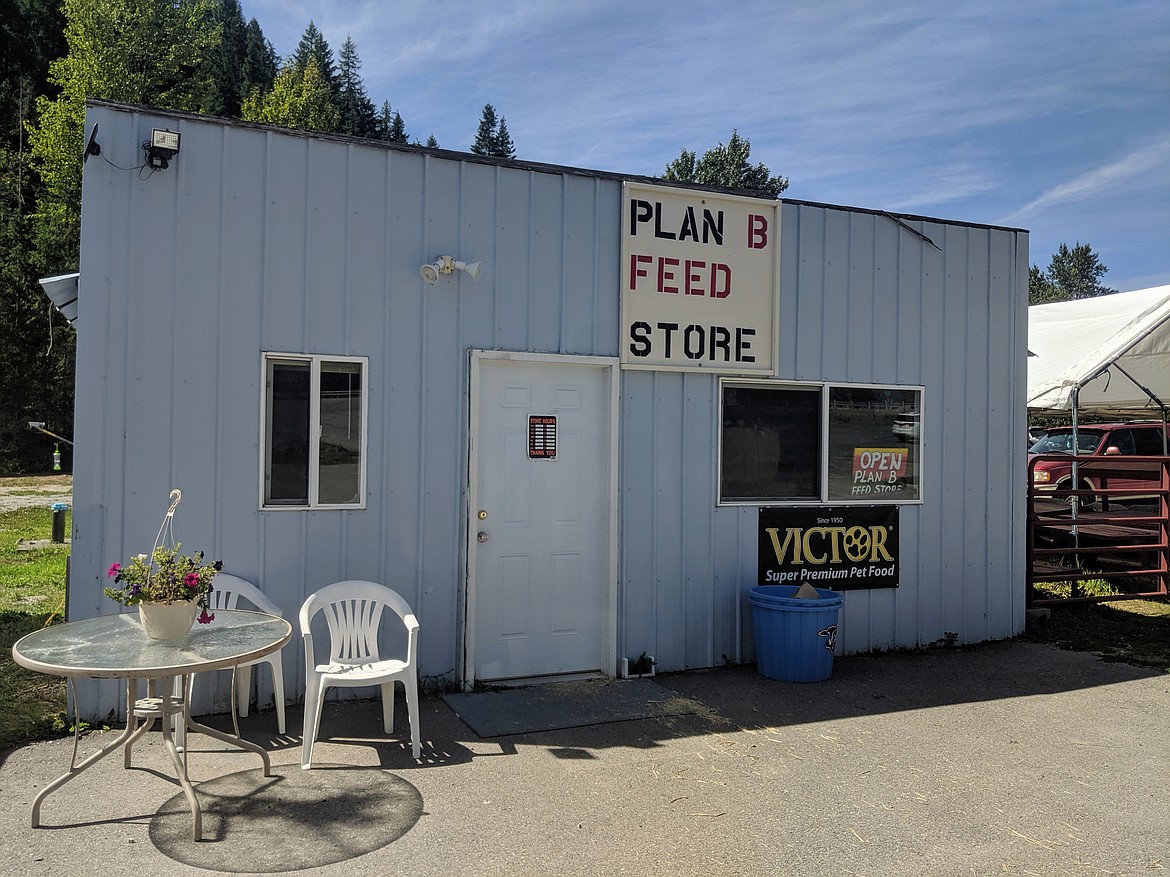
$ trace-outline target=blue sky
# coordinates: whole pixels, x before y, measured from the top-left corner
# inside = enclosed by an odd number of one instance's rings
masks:
[[[1059,244],[1089,243],[1109,269],[1102,282],[1123,291],[1170,283],[1170,2],[1160,0],[973,0],[959,4],[927,0],[749,0],[724,3],[597,0],[512,0],[433,2],[382,0],[242,0],[245,18],[255,17],[281,57],[290,55],[311,18],[337,53],[348,34],[354,38],[370,98],[400,111],[412,139],[434,135],[443,148],[467,150],[486,102],[504,116],[521,159],[624,173],[656,175],[685,147],[700,152],[728,139],[733,128],[751,141],[752,158],[791,180],[783,197],[1029,229],[1031,262],[1045,269]]]

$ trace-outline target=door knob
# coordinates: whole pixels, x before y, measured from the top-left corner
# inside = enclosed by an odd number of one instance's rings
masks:
[[[484,543],[488,541],[489,537],[487,533],[482,531],[477,534],[477,539],[479,543]]]

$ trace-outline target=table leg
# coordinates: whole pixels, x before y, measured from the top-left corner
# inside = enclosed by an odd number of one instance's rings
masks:
[[[237,713],[236,671],[238,668],[233,667],[230,694],[230,707],[234,736],[226,734],[215,729],[194,721],[190,716],[190,709],[189,698],[185,705],[183,717],[187,728],[196,730],[237,747],[260,755],[263,761],[265,778],[271,776],[271,769],[270,760],[267,750],[242,738],[239,728]]]
[[[200,804],[188,776],[186,760],[186,746],[181,757],[178,751],[173,737],[171,717],[174,711],[172,707],[173,677],[165,677],[160,681],[161,695],[161,724],[163,740],[191,810],[193,819],[193,841],[202,840],[202,816]],[[188,724],[190,711],[189,703],[184,696],[181,704],[182,720]]]
[[[185,717],[189,729],[198,731],[244,750],[253,752],[261,757],[264,767],[264,777],[271,777],[271,768],[269,754],[264,748],[240,737],[227,734],[197,722],[190,718],[188,713]]]
[[[41,804],[47,796],[65,783],[123,745],[129,746],[133,738],[141,735],[141,731],[133,724],[132,702],[130,694],[132,684],[136,684],[136,680],[127,680],[127,718],[125,730],[114,740],[80,762],[76,761],[80,731],[79,710],[76,687],[70,676],[69,683],[73,692],[74,741],[73,754],[68,771],[47,785],[37,793],[32,804],[31,827],[39,827]]]
[[[153,726],[154,717],[147,717],[146,721],[137,725],[131,733],[127,735],[124,747],[124,769],[130,769],[132,765],[132,745],[143,737],[148,730]],[[126,685],[126,722],[129,730],[132,715],[135,719],[142,717],[136,707],[138,678],[128,678]],[[147,695],[153,694],[153,680],[147,680]]]

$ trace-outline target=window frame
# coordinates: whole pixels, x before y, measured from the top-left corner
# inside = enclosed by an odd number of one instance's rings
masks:
[[[923,416],[926,406],[926,391],[923,385],[843,382],[819,382],[765,379],[756,380],[735,376],[720,377],[718,384],[718,406],[716,422],[717,440],[717,456],[715,470],[715,493],[717,507],[796,507],[898,505],[921,505],[924,501],[922,478],[926,468],[922,455],[926,430]],[[820,406],[819,497],[815,499],[781,499],[777,498],[725,499],[723,495],[724,427],[724,413],[725,391],[726,387],[738,387],[819,391]],[[918,393],[919,433],[917,443],[918,454],[916,474],[919,480],[917,497],[910,499],[893,494],[886,497],[880,494],[871,494],[857,497],[829,498],[830,401],[833,389],[863,389],[910,391]]]
[[[259,491],[258,502],[260,511],[353,510],[366,508],[368,465],[369,405],[369,358],[364,356],[309,354],[263,351],[261,356],[259,470]],[[322,431],[321,414],[321,379],[322,365],[328,363],[357,363],[361,379],[360,398],[361,422],[358,503],[320,503],[320,443]],[[272,502],[268,499],[270,472],[269,426],[271,393],[270,374],[272,365],[281,364],[309,365],[308,495],[306,503]]]

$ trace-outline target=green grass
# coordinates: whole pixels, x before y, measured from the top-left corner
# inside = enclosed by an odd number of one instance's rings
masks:
[[[1088,579],[1075,581],[1038,582],[1034,584],[1034,594],[1039,599],[1047,599],[1068,598],[1076,596],[1087,597],[1094,597],[1113,596],[1120,593],[1116,587],[1104,579]]]
[[[62,620],[65,597],[65,570],[69,546],[53,544],[24,551],[19,544],[24,541],[47,540],[51,534],[52,514],[48,508],[29,508],[0,514],[0,705],[0,750],[35,740],[58,735],[67,731],[65,715],[65,684],[63,679],[29,671],[16,665],[11,656],[11,646],[21,635]]]

